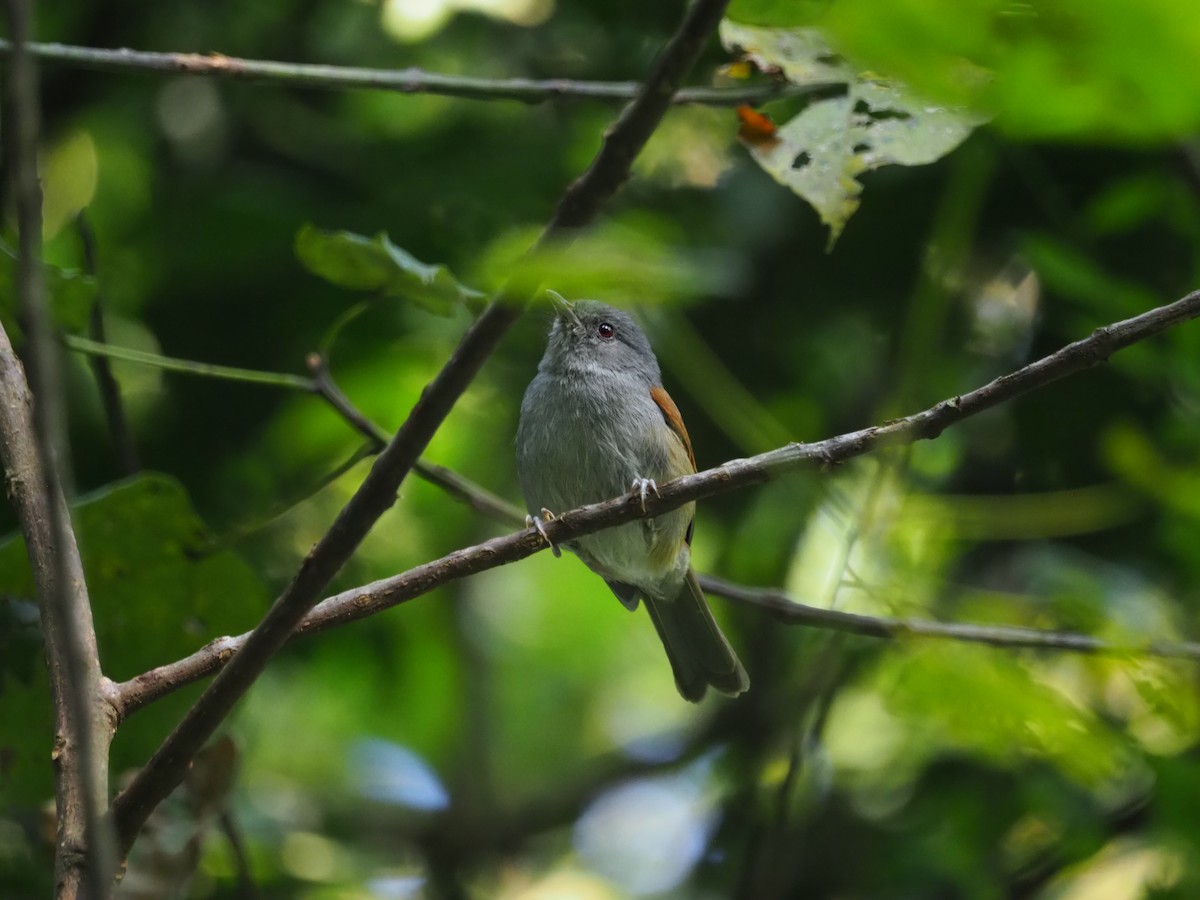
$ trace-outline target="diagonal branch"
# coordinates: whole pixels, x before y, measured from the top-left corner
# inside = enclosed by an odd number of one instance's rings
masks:
[[[28,381],[5,332],[0,327],[0,458],[23,532],[36,584],[54,710],[57,830],[55,860],[56,897],[75,898],[85,891],[98,900],[107,896],[112,840],[103,816],[107,802],[108,748],[114,723],[106,717],[102,691],[109,685],[101,675],[96,639],[83,571],[64,496],[62,465],[65,443],[56,346],[52,335],[41,257],[41,192],[37,169],[39,120],[37,70],[25,44],[32,31],[32,4],[27,0],[7,0],[7,19],[14,42],[5,84],[11,118],[4,123],[5,150],[10,159],[17,217],[19,249],[15,286],[27,339]]]
[[[509,302],[493,301],[470,328],[447,363],[427,387],[405,422],[383,451],[363,483],[301,565],[295,577],[242,646],[141,771],[113,803],[113,815],[121,848],[127,851],[151,811],[180,782],[193,756],[221,723],[301,621],[380,516],[393,504],[401,481],[413,467],[432,436],[521,312],[510,297]],[[565,193],[541,240],[567,237],[564,233],[587,225],[628,176],[633,160],[667,110],[671,97],[701,52],[722,17],[727,0],[693,0],[677,33],[668,41],[637,96],[612,127],[590,168]]]
[[[636,82],[579,81],[567,79],[487,78],[439,74],[416,68],[380,69],[245,59],[219,54],[154,52],[74,46],[57,43],[29,43],[29,51],[40,60],[99,71],[123,71],[199,75],[272,84],[327,89],[371,89],[413,94],[427,94],[478,100],[508,100],[534,104],[551,101],[630,101],[638,94],[639,86]],[[694,87],[674,90],[672,104],[698,104],[727,107],[751,104],[842,86],[841,81],[828,84],[798,85],[778,81],[762,84],[725,88]],[[0,39],[0,57],[12,54],[12,43]]]
[[[1097,330],[1090,336],[977,389],[901,419],[809,444],[793,444],[746,459],[732,460],[720,466],[661,485],[658,496],[647,498],[644,511],[639,497],[630,494],[567,512],[544,524],[547,535],[557,544],[641,517],[656,516],[688,502],[760,483],[804,467],[831,467],[880,448],[934,438],[948,426],[1103,362],[1113,353],[1200,315],[1200,290],[1172,303]],[[770,610],[788,622],[878,637],[895,637],[908,634],[985,643],[997,646],[1043,647],[1089,653],[1138,654],[1200,659],[1200,644],[1159,642],[1143,646],[1120,645],[1081,635],[1041,632],[1037,630],[887,619],[843,613],[796,604],[775,592],[748,589],[706,576],[705,589]],[[457,551],[396,576],[338,594],[317,605],[300,623],[299,633],[315,633],[375,614],[458,579],[522,559],[548,547],[540,534],[525,530]],[[119,685],[119,711],[125,716],[184,685],[219,671],[248,640],[248,635],[217,639],[193,655],[147,672]]]

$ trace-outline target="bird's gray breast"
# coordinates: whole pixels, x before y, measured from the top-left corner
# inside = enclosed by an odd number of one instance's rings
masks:
[[[596,370],[585,373],[540,372],[529,386],[523,402],[517,439],[518,476],[527,505],[535,515],[542,507],[557,513],[626,493],[635,479],[669,480],[668,441],[673,439],[644,379],[627,374]],[[660,538],[662,521],[635,522],[578,539],[576,549],[605,577],[637,583],[645,578],[648,548]],[[669,515],[673,525],[679,513]]]
[[[664,426],[661,413],[642,380],[621,373],[595,372],[583,377],[560,373],[552,374],[539,373],[528,388],[523,402],[517,440],[518,474],[528,505],[561,511],[612,497],[628,490],[634,478],[662,478],[667,472],[667,461],[659,431]]]

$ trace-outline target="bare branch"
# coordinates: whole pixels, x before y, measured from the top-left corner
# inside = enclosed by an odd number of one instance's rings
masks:
[[[333,380],[326,357],[317,353],[311,353],[306,360],[313,379],[312,390],[321,397],[352,427],[374,444],[378,451],[387,445],[389,435],[379,426],[369,419],[354,406]]]
[[[56,897],[75,898],[85,890],[96,900],[108,896],[113,853],[111,835],[102,817],[107,804],[108,747],[114,722],[106,716],[97,646],[84,576],[67,509],[59,463],[66,454],[56,347],[52,334],[41,257],[41,192],[37,170],[39,117],[37,71],[25,47],[33,26],[30,0],[8,0],[8,24],[14,40],[6,81],[12,120],[5,122],[6,149],[11,159],[19,238],[15,288],[26,333],[30,375],[29,383],[4,330],[0,326],[0,452],[35,578],[55,716],[55,742],[57,833],[55,861]]]
[[[666,44],[633,101],[625,107],[617,120],[606,132],[601,149],[588,169],[564,193],[540,243],[564,237],[563,233],[586,226],[628,178],[634,160],[659,124],[687,72],[691,69],[710,37],[716,31],[729,0],[693,0],[679,29]]]
[[[641,517],[652,517],[692,501],[763,482],[804,467],[831,467],[885,446],[899,445],[936,437],[944,428],[998,405],[1096,365],[1115,352],[1200,315],[1199,290],[1171,304],[1096,330],[1092,335],[964,395],[943,401],[928,409],[888,423],[809,444],[793,444],[746,459],[738,460],[661,485],[658,496],[647,498],[644,511],[638,496],[629,494],[567,512],[544,524],[548,537],[557,544]],[[775,592],[746,588],[706,576],[701,581],[707,590],[768,609],[794,623],[890,639],[906,634],[1018,647],[1043,647],[1090,653],[1139,654],[1200,659],[1200,644],[1163,642],[1134,646],[1120,645],[1086,636],[1025,629],[888,619],[844,613],[796,604]],[[538,533],[525,530],[457,551],[396,576],[338,594],[318,604],[303,620],[296,631],[308,635],[369,616],[461,578],[516,561],[548,547]],[[146,672],[118,686],[120,710],[124,717],[184,685],[219,671],[247,640],[245,635],[220,638],[188,657]]]
[[[173,53],[96,48],[50,43],[29,43],[30,53],[44,61],[95,70],[199,75],[279,85],[331,89],[368,89],[414,94],[427,94],[478,100],[509,100],[532,104],[554,101],[629,101],[637,95],[639,86],[636,82],[604,82],[563,79],[536,80],[523,78],[496,79],[445,75],[415,68],[379,69],[244,59],[219,54]],[[730,88],[686,88],[675,91],[670,101],[675,104],[696,104],[727,107],[751,104],[843,86],[839,83],[800,85],[778,82]],[[12,54],[11,42],[0,40],[0,57]]]
[[[380,516],[393,504],[401,481],[413,467],[439,426],[522,311],[515,305],[494,300],[470,328],[447,363],[428,386],[402,426],[383,451],[363,483],[301,565],[295,577],[235,655],[140,772],[112,804],[121,849],[128,849],[150,812],[179,783],[192,758],[289,637]],[[721,19],[727,0],[694,0],[678,32],[667,44],[637,96],[609,132],[592,166],[565,193],[541,240],[545,241],[588,224],[621,184],[633,160],[667,110],[671,98]]]
[[[83,885],[90,841],[88,822],[107,802],[107,750],[116,722],[113,686],[100,672],[90,606],[77,545],[70,529],[59,530],[69,519],[61,489],[53,495],[59,514],[51,514],[42,461],[35,446],[32,402],[22,367],[0,325],[0,460],[3,464],[8,490],[20,523],[37,588],[55,718],[55,747],[57,828],[56,880],[60,897],[77,897]]]
[[[947,623],[917,619],[905,619],[857,614],[801,604],[780,591],[747,587],[708,575],[699,577],[702,587],[707,591],[734,601],[739,604],[766,611],[785,624],[802,625],[868,637],[891,639],[914,637],[942,639],[1012,648],[1040,648],[1088,654],[1149,656],[1168,658],[1200,660],[1200,642],[1181,642],[1161,640],[1131,644],[1118,643],[1079,633],[1049,631],[1025,627]]]
[[[414,466],[414,472],[423,479],[439,487],[453,497],[468,505],[477,512],[501,523],[513,526],[520,526],[524,520],[524,511],[499,496],[449,468],[422,460]]]

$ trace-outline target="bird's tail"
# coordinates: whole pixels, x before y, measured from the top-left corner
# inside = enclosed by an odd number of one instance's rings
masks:
[[[645,604],[668,656],[679,692],[688,701],[699,702],[709,686],[726,695],[737,696],[749,688],[749,679],[734,650],[717,625],[693,571],[689,569],[677,596],[669,600],[645,597]]]

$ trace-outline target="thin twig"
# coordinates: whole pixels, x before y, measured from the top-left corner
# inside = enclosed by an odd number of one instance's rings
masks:
[[[1171,304],[1097,330],[1092,335],[975,390],[906,417],[811,444],[793,444],[749,458],[737,460],[660,485],[658,495],[642,501],[635,495],[626,495],[566,512],[545,523],[546,535],[556,544],[642,517],[654,517],[689,502],[766,481],[803,467],[831,467],[885,446],[894,446],[936,437],[944,428],[1102,362],[1111,354],[1200,315],[1199,290]],[[1082,635],[993,626],[959,625],[871,617],[804,606],[770,592],[736,586],[707,576],[701,579],[706,589],[769,609],[791,622],[882,638],[910,635],[987,643],[995,646],[1042,647],[1088,653],[1143,654],[1172,658],[1200,659],[1200,644],[1158,641],[1143,645],[1121,645]],[[305,616],[297,631],[308,635],[370,616],[461,578],[527,557],[549,546],[540,534],[527,529],[460,550],[392,577],[330,597]],[[249,636],[221,637],[190,656],[149,671],[118,686],[120,713],[125,716],[182,686],[219,671]]]
[[[107,357],[97,354],[91,356],[92,370],[98,387],[120,469],[124,475],[132,475],[141,469],[138,452],[125,412],[119,387]],[[96,291],[90,316],[89,331],[92,340],[101,344],[107,344],[103,298],[103,283],[99,277],[98,253],[94,232],[86,215],[81,212],[76,219],[76,228],[82,244],[85,271],[96,281]]]
[[[6,80],[12,121],[6,121],[16,203],[19,248],[15,288],[27,337],[28,383],[6,335],[0,327],[0,446],[10,493],[16,505],[37,587],[55,719],[55,744],[57,831],[55,862],[56,897],[73,900],[86,890],[93,900],[102,900],[110,894],[110,873],[115,866],[112,836],[103,818],[107,802],[108,749],[113,721],[103,721],[102,676],[85,580],[66,504],[60,465],[67,459],[56,346],[52,334],[41,254],[42,200],[37,168],[39,119],[37,70],[26,46],[33,29],[30,0],[9,0],[6,6],[13,46]]]
[[[383,429],[360,412],[334,382],[325,356],[317,353],[310,353],[306,361],[312,376],[312,390],[326,401],[344,420],[375,445],[378,451],[386,446],[389,436]]]
[[[440,488],[448,494],[472,508],[477,512],[503,524],[520,527],[523,523],[525,516],[523,510],[505,500],[501,497],[447,467],[421,460],[414,467],[414,472],[428,482]]]
[[[538,80],[522,78],[499,79],[445,75],[415,68],[379,69],[244,59],[219,54],[155,52],[84,47],[53,43],[28,44],[30,52],[41,60],[93,70],[148,72],[200,75],[275,84],[326,89],[372,89],[414,94],[429,94],[476,100],[510,100],[533,104],[549,101],[629,101],[637,95],[639,86],[636,82],[607,82],[560,79]],[[843,85],[839,82],[801,86],[781,81],[726,88],[684,88],[676,91],[670,101],[675,104],[695,104],[729,107],[806,94]],[[12,54],[11,42],[0,40],[0,57]]]
[[[660,123],[683,79],[693,66],[710,37],[715,32],[729,0],[693,0],[679,29],[666,44],[633,101],[625,107],[615,123],[606,131],[601,149],[584,174],[565,191],[538,245],[565,237],[565,233],[587,226],[628,178],[635,158]]]
[[[316,389],[311,379],[298,375],[240,368],[173,358],[149,352],[100,343],[77,335],[63,335],[64,345],[77,352],[150,366],[166,371],[278,387],[315,393]]]
[[[399,484],[416,463],[429,441],[521,312],[519,307],[495,300],[474,322],[449,360],[425,390],[360,487],[303,562],[296,576],[230,661],[126,789],[113,802],[113,814],[121,848],[127,850],[155,806],[179,783],[192,759],[316,603],[329,582],[351,556],[378,518],[394,503]],[[612,127],[590,169],[566,190],[542,241],[561,237],[564,231],[586,226],[624,181],[633,160],[667,110],[671,98],[701,52],[722,17],[727,0],[693,0],[678,32],[667,44],[637,96]]]
[[[1089,654],[1154,656],[1163,658],[1200,659],[1200,642],[1156,640],[1138,643],[1120,643],[1072,632],[1057,632],[1025,627],[947,623],[917,619],[882,617],[851,613],[801,604],[780,591],[748,587],[711,576],[700,576],[701,586],[708,592],[769,613],[785,624],[795,624],[875,638],[898,639],[913,637],[943,639],[1008,648],[1040,648]]]

